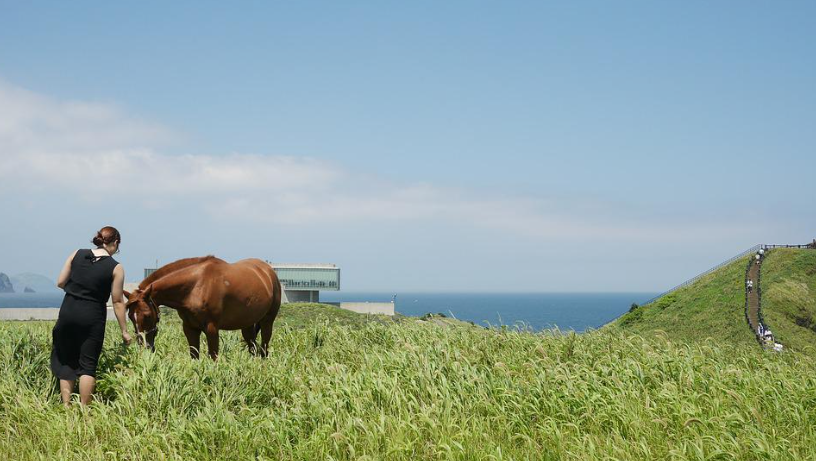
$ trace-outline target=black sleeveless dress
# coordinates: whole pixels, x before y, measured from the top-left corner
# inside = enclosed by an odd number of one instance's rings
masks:
[[[107,313],[106,303],[110,296],[114,269],[118,263],[110,256],[96,257],[91,250],[78,250],[72,261],[70,277],[64,289],[65,295],[59,313],[57,322],[52,332],[53,346],[51,357],[51,369],[58,379],[75,380],[81,375],[96,376],[97,363],[103,347]]]

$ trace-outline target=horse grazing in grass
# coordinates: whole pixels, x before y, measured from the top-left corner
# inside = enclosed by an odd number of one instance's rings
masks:
[[[275,272],[269,264],[257,259],[246,259],[231,264],[213,256],[180,259],[162,267],[142,281],[133,293],[125,292],[128,315],[134,325],[140,345],[145,343],[153,350],[160,314],[158,305],[164,305],[176,310],[183,323],[183,330],[189,345],[191,356],[195,359],[199,358],[201,332],[206,335],[209,356],[216,360],[219,347],[219,330],[241,330],[250,352],[266,358],[274,321],[280,308],[282,293],[281,285]],[[256,341],[258,332],[262,333],[260,348]]]

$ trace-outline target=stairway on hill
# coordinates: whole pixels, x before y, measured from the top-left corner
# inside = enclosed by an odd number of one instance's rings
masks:
[[[749,326],[756,335],[760,324],[759,313],[760,306],[759,287],[760,265],[755,263],[753,257],[750,262],[750,268],[747,273],[747,279],[753,281],[754,287],[751,291],[746,293],[747,299],[747,314]]]

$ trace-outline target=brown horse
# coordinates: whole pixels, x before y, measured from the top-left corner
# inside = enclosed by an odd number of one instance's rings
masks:
[[[213,256],[177,260],[164,266],[145,279],[133,293],[126,292],[128,315],[134,325],[140,344],[145,342],[153,351],[160,313],[158,305],[164,305],[176,310],[183,323],[183,329],[193,358],[199,358],[201,332],[206,335],[209,355],[213,360],[217,357],[219,346],[219,330],[232,330],[241,329],[243,337],[252,353],[267,357],[273,324],[281,305],[281,285],[275,272],[269,264],[257,259],[247,259],[231,264]],[[261,334],[261,346],[255,342],[259,330]]]

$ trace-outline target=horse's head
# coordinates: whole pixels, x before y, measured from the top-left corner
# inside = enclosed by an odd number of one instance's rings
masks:
[[[151,350],[155,350],[154,342],[158,329],[160,314],[158,306],[151,297],[152,289],[152,285],[143,290],[137,289],[132,293],[125,291],[124,293],[127,299],[126,307],[128,312],[128,316],[133,323],[137,336],[137,340],[140,345],[147,345]]]

